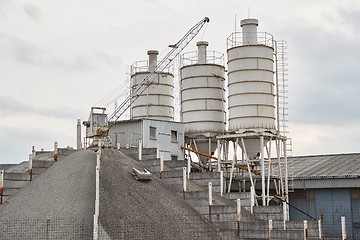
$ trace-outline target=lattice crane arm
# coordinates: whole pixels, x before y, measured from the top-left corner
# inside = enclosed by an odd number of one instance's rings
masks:
[[[154,81],[157,73],[159,72],[163,72],[170,64],[182,51],[193,39],[199,32],[206,22],[207,23],[210,21],[208,17],[206,17],[192,27],[177,43],[173,45],[168,45],[171,49],[167,54],[157,65],[153,73],[150,73],[132,92],[133,96],[137,96],[132,100],[136,100],[139,95]],[[108,118],[109,126],[113,122],[117,121],[124,112],[130,107],[131,103],[131,96],[129,95],[116,109]]]

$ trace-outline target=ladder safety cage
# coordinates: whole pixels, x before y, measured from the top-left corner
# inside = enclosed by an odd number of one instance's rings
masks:
[[[167,68],[170,64],[194,38],[197,35],[204,25],[210,21],[208,17],[206,17],[191,28],[177,43],[173,45],[169,45],[170,50],[167,54],[157,65],[154,71],[145,77],[141,84],[139,84],[136,88],[132,90],[132,94],[127,97],[115,110],[108,118],[108,123],[109,125],[113,122],[117,121],[127,109],[131,106],[131,102],[136,100],[142,92],[146,90],[149,85],[153,83],[156,78],[157,73],[162,72]],[[136,96],[133,98],[132,100],[132,96]]]

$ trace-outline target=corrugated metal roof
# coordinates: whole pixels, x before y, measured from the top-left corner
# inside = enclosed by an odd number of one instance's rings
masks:
[[[293,174],[294,179],[313,179],[336,178],[360,178],[360,153],[353,153],[351,154],[338,154],[324,155],[302,156],[293,157],[289,158],[289,169]]]

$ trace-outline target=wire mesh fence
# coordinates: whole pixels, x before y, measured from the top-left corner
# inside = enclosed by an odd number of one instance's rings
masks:
[[[93,235],[93,227],[91,222],[87,222],[83,219],[69,218],[52,218],[48,219],[44,218],[45,219],[0,219],[0,239],[5,240],[35,239],[41,240],[80,239],[92,239]]]
[[[319,226],[319,221],[307,221],[307,228],[305,229],[304,221],[293,221],[289,222],[279,221],[272,221],[271,224],[267,221],[263,220],[255,221],[225,221],[211,222],[204,218],[189,218],[186,220],[178,220],[170,219],[155,223],[151,220],[136,221],[129,219],[120,219],[114,222],[104,220],[99,223],[98,239],[108,240],[109,239],[123,240],[128,239],[134,240],[182,239],[226,239],[224,240],[236,239],[325,239],[323,240],[343,239],[341,217],[333,221],[327,220],[327,216],[334,216],[330,210],[329,215],[324,215]],[[0,219],[0,239],[8,240],[36,239],[43,240],[74,239],[93,239],[93,223],[79,218],[47,218],[42,219]],[[351,219],[346,219],[346,239],[360,239],[357,224],[351,223]]]

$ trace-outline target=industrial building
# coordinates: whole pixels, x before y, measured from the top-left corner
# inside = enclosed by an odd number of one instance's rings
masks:
[[[158,50],[148,50],[148,60],[136,62],[131,66],[129,97],[112,113],[108,115],[104,107],[92,107],[88,120],[83,122],[86,128],[86,149],[82,149],[80,120],[77,126],[77,150],[59,149],[54,144],[54,152],[33,151],[28,161],[18,166],[5,166],[6,170],[1,172],[0,236],[5,239],[282,239],[340,239],[346,228],[347,237],[360,238],[359,186],[360,166],[357,162],[360,154],[350,154],[292,157],[286,122],[286,42],[276,40],[270,33],[258,31],[259,20],[246,18],[239,23],[243,31],[231,33],[227,40],[227,54],[209,50],[210,41],[198,41],[196,51],[179,54],[210,19],[204,18],[186,33],[182,39],[170,47],[168,54],[158,61]],[[140,174],[142,169],[151,173],[150,181],[139,181],[131,175],[135,168]],[[176,94],[179,94],[180,122],[175,121]],[[174,70],[180,72],[179,91],[175,90]],[[180,60],[179,69],[174,69],[170,62],[178,56]],[[125,111],[130,111],[130,119],[118,120]],[[348,224],[341,229],[343,216]]]

